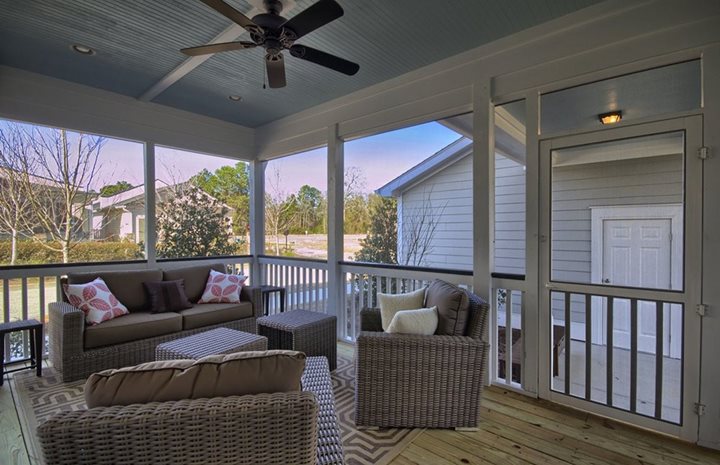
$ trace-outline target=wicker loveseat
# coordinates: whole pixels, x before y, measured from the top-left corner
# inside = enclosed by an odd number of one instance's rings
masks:
[[[224,327],[256,334],[256,318],[263,315],[261,292],[259,287],[243,287],[240,304],[202,304],[178,313],[168,312],[153,314],[149,312],[149,303],[142,282],[184,279],[187,296],[193,304],[200,298],[211,269],[226,273],[225,265],[219,264],[177,268],[164,270],[156,269],[129,271],[104,271],[93,273],[70,273],[61,282],[73,284],[89,282],[98,277],[102,277],[119,300],[129,308],[130,314],[93,326],[86,326],[83,312],[65,301],[51,303],[48,308],[49,318],[48,327],[50,360],[65,382],[86,378],[92,373],[107,369],[133,365],[154,360],[154,351],[158,344],[218,327]]]
[[[489,307],[479,296],[468,292],[470,306],[466,330],[463,336],[390,334],[382,331],[380,309],[362,309],[361,314],[361,331],[357,339],[355,359],[356,368],[355,423],[361,427],[380,427],[477,428],[480,399],[487,363],[488,345],[484,339],[488,322]]]
[[[334,407],[334,400],[328,363],[324,357],[309,357],[302,378],[302,391],[149,403],[60,412],[38,427],[38,434],[46,465],[108,465],[122,463],[138,465],[172,464],[177,465],[206,464],[271,465],[340,465],[344,463],[340,432]]]

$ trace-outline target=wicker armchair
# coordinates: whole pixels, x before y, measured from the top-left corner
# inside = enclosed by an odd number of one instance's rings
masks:
[[[174,464],[180,465],[211,464],[262,465],[342,465],[344,461],[339,427],[336,416],[329,367],[325,357],[309,357],[302,380],[303,391],[297,392],[222,397],[103,407],[58,413],[37,428],[46,465],[107,465],[123,463],[138,465]]]
[[[481,298],[469,292],[470,308],[469,324],[465,336],[387,334],[383,332],[379,309],[362,309],[361,314],[361,330],[356,343],[356,360],[355,423],[361,427],[379,427],[476,428],[478,424],[479,405],[487,364],[488,345],[484,340],[488,319],[489,307]]]

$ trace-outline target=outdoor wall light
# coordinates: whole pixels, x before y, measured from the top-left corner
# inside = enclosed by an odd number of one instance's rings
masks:
[[[76,52],[85,55],[93,55],[96,53],[95,50],[87,46],[79,44],[73,44],[72,46],[71,44],[71,49]]]
[[[231,101],[238,102],[242,100],[242,97],[238,95],[229,95],[229,97],[228,97]]]
[[[604,125],[619,123],[622,119],[622,111],[618,110],[619,111],[615,111],[602,114],[598,114],[599,121]]]

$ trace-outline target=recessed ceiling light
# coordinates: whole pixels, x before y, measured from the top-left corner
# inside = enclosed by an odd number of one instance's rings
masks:
[[[610,112],[598,115],[599,120],[603,125],[614,124],[620,122],[622,118],[622,111],[618,110],[616,111]]]
[[[96,53],[95,50],[87,46],[79,44],[72,44],[71,49],[78,53],[85,55],[93,55]]]
[[[242,97],[238,95],[230,95],[228,98],[233,101],[238,102],[242,100]]]

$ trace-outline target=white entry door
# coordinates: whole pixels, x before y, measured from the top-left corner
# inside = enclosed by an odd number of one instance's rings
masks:
[[[671,289],[671,233],[672,219],[615,219],[603,221],[603,283],[618,286],[657,289]],[[653,353],[656,346],[656,315],[654,302],[642,302],[638,302],[638,350],[642,352]],[[616,347],[630,349],[631,333],[630,302],[626,300],[619,300],[615,303],[614,338]],[[666,340],[664,346],[665,355],[669,355],[669,346],[670,336],[669,331],[663,335]]]

